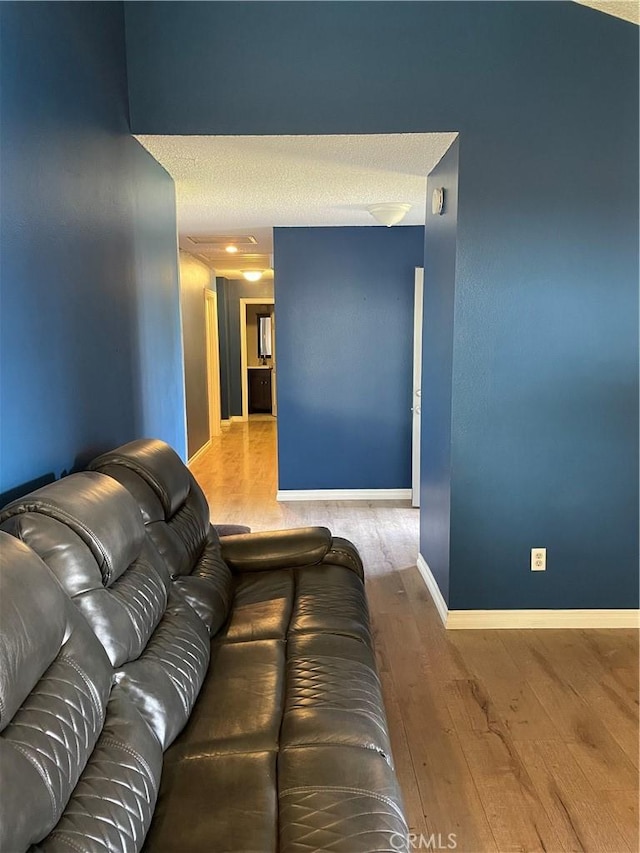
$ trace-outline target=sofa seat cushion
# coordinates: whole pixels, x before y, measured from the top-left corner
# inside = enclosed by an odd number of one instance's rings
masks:
[[[278,812],[275,752],[263,752],[228,754],[208,753],[205,748],[201,752],[187,755],[176,744],[166,752],[161,786],[155,814],[143,849],[148,853],[200,853],[218,851],[226,853],[275,853],[278,849]]]
[[[352,747],[317,746],[281,750],[279,762],[280,853],[308,853],[312,851],[331,851],[335,853],[376,853],[408,850],[407,828],[403,816],[398,786],[393,771],[384,759],[374,751]]]
[[[318,744],[325,744],[357,746],[378,752],[392,765],[392,755],[386,726],[380,682],[375,670],[370,663],[325,647],[316,642],[316,650],[311,642],[305,651],[290,652],[287,664],[287,690],[281,738],[282,747]],[[343,646],[359,646],[366,649],[363,644],[352,638],[338,638]]]
[[[261,639],[285,639],[290,621],[294,597],[294,580],[290,571],[276,571],[244,573],[238,576],[229,622],[220,635],[230,642],[238,642]]]
[[[290,635],[287,642],[288,658],[292,659],[312,656],[323,656],[358,662],[364,665],[377,674],[375,658],[372,648],[358,639],[337,634],[323,633],[309,633],[307,634],[294,634]]]
[[[311,633],[325,633],[341,635],[355,638],[371,646],[368,611],[363,582],[355,572],[345,567],[337,565],[323,565],[311,567],[305,567],[295,570],[296,594],[293,612],[288,635]]]
[[[277,749],[284,702],[285,643],[276,639],[241,643],[213,643],[211,651],[211,665],[200,696],[186,727],[175,745],[185,755],[198,755],[203,748],[212,753],[256,752]]]

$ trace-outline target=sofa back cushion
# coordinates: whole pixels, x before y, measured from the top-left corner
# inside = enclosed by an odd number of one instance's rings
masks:
[[[129,490],[139,507],[151,536],[165,560],[172,575],[190,574],[194,564],[203,548],[210,529],[209,510],[205,496],[193,476],[173,449],[166,443],[153,439],[139,439],[102,455],[89,464],[89,469],[113,476]]]
[[[162,757],[160,745],[136,709],[121,695],[112,694],[113,672],[105,652],[88,625],[42,561],[21,541],[0,531],[0,791],[0,850],[23,851],[42,842],[42,850],[87,849],[76,844],[85,837],[104,841],[90,849],[140,850],[150,822],[160,777]]]
[[[149,535],[162,557],[176,586],[202,618],[211,634],[215,633],[227,619],[234,587],[232,574],[222,558],[218,532],[210,525],[208,504],[202,490],[189,470],[171,447],[160,440],[140,439],[102,455],[93,461],[89,467],[115,479],[127,489],[139,507]]]
[[[30,545],[49,567],[82,613],[101,642],[116,672],[116,678],[146,718],[165,748],[185,724],[204,678],[210,655],[208,632],[200,619],[178,591],[172,588],[167,567],[147,534],[138,508],[128,491],[113,479],[99,473],[85,472],[68,476],[8,505],[0,513],[0,527]]]

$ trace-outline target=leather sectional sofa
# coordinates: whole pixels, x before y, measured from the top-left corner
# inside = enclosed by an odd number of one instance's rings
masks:
[[[240,533],[211,527],[205,495],[177,455],[163,442],[142,439],[96,459],[87,472],[72,474],[3,508],[0,520],[0,851],[10,853],[32,849],[73,853],[112,851],[274,853],[405,851],[408,841],[371,642],[361,560],[352,544],[319,527],[266,533]]]

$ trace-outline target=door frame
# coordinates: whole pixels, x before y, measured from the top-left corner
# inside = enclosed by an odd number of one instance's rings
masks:
[[[204,290],[205,306],[206,365],[207,377],[209,432],[209,439],[221,434],[221,400],[220,377],[220,357],[218,323],[217,293],[207,288]]]
[[[241,384],[242,414],[237,420],[248,421],[248,370],[247,347],[247,305],[271,305],[275,307],[275,297],[252,297],[250,298],[240,298],[239,302],[240,312],[240,344],[241,366]],[[276,373],[275,321],[272,325],[272,415],[277,416],[275,387]]]
[[[411,409],[412,417],[412,507],[420,507],[420,463],[421,426],[422,342],[423,318],[424,269],[416,266],[414,284],[414,327],[412,405]]]

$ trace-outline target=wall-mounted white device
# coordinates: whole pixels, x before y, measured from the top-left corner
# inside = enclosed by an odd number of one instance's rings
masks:
[[[531,566],[530,564],[531,571],[546,571],[546,548],[532,548],[531,551]]]
[[[432,214],[437,215],[442,215],[444,208],[444,188],[434,188],[432,195]]]

